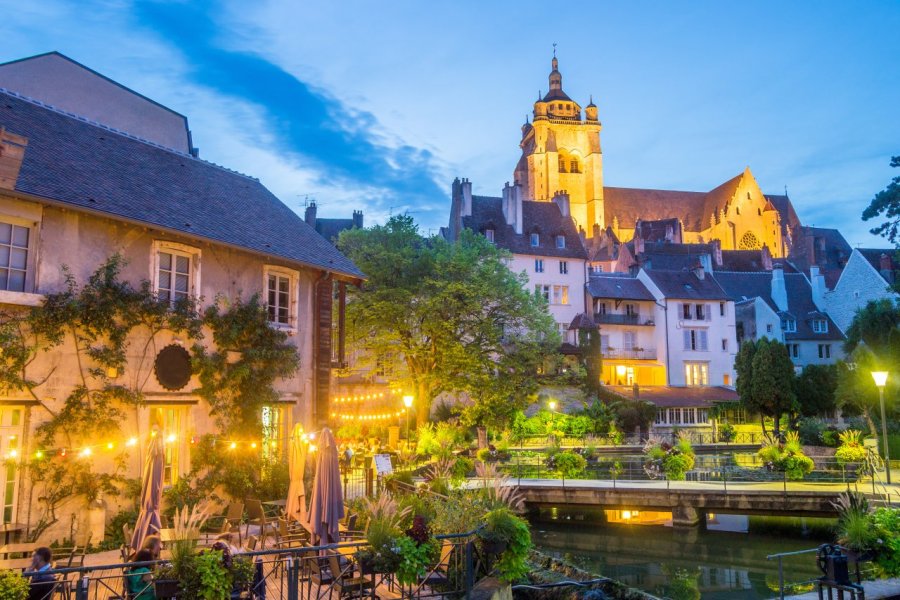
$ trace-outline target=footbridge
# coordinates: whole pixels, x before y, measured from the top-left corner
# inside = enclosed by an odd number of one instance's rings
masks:
[[[743,482],[739,483],[701,482],[573,480],[513,479],[518,485],[528,507],[537,508],[544,506],[579,505],[608,509],[654,510],[672,513],[674,526],[693,526],[700,523],[707,512],[745,514],[834,517],[838,514],[833,504],[839,494],[848,489],[847,485],[835,484],[764,482]]]

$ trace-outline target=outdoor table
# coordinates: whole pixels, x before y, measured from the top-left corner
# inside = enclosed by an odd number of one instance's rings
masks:
[[[286,499],[278,499],[280,500],[275,500],[263,502],[260,503],[265,507],[269,508],[267,516],[274,516],[283,514],[285,510],[287,502]]]

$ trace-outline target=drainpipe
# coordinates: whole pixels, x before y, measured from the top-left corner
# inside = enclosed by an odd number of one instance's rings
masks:
[[[671,380],[669,364],[670,362],[669,339],[668,324],[667,297],[662,305],[658,300],[654,300],[655,304],[660,307],[663,308],[665,316],[664,318],[665,332],[666,371],[666,385],[671,386]]]
[[[321,335],[319,319],[320,315],[319,296],[320,286],[327,281],[330,281],[330,273],[324,270],[321,275],[315,281],[313,287],[313,296],[312,300],[314,320],[314,337],[312,347],[312,360],[313,372],[312,382],[313,386],[312,417],[313,426],[317,427],[324,424],[324,420],[328,413],[322,416],[322,422],[319,421],[319,366]]]

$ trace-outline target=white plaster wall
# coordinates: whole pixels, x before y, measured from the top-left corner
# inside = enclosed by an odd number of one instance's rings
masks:
[[[516,273],[524,272],[528,278],[527,291],[534,293],[536,285],[568,285],[568,305],[553,304],[552,291],[548,310],[558,324],[564,324],[566,329],[578,314],[585,312],[585,302],[584,285],[586,281],[586,261],[579,259],[549,257],[520,254],[514,254],[509,263],[509,269]],[[535,259],[542,259],[544,263],[544,273],[535,273]],[[568,274],[559,274],[559,263],[562,259],[568,263]]]

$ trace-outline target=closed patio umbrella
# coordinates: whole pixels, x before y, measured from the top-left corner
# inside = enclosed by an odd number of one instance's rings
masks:
[[[339,523],[344,516],[343,497],[340,478],[338,451],[334,437],[329,428],[324,428],[318,439],[318,449],[316,473],[310,499],[307,522],[307,528],[313,536],[313,542],[317,544],[335,543],[339,542]]]
[[[306,501],[304,485],[304,477],[308,446],[303,437],[303,427],[298,423],[293,429],[289,442],[288,456],[290,480],[285,510],[287,514],[301,523],[306,523]]]
[[[154,432],[151,438],[148,454],[143,473],[140,503],[140,512],[134,530],[131,542],[132,551],[138,551],[148,535],[158,534],[161,528],[160,509],[162,498],[165,458],[164,447],[162,435]]]

